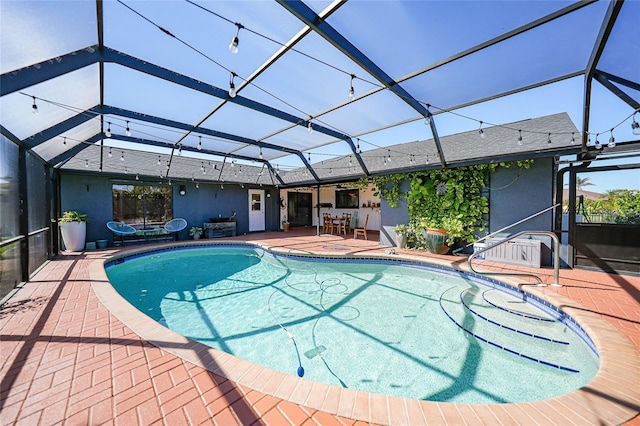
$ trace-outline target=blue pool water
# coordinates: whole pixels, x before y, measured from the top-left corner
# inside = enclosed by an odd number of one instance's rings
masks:
[[[107,276],[118,292],[144,313],[182,335],[272,369],[337,386],[408,398],[463,403],[501,403],[540,400],[569,392],[586,384],[598,370],[598,358],[589,339],[571,319],[536,300],[524,300],[521,293],[500,283],[448,269],[395,260],[303,258],[299,256],[274,255],[252,246],[222,246],[162,250],[109,262],[106,266]]]

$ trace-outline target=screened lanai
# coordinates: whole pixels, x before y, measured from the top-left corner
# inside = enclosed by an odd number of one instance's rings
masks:
[[[607,144],[610,129],[624,120],[625,124],[616,135],[618,144],[633,140],[630,127],[638,104],[638,69],[633,52],[638,48],[638,2],[365,2],[252,2],[2,1],[1,109],[3,134],[55,169],[127,174],[182,179],[198,175],[199,179],[290,185],[358,177],[405,167],[446,167],[477,158],[474,146],[485,144],[490,157],[520,152],[523,158],[540,149],[583,152],[594,148],[596,132]],[[454,129],[479,129],[558,112],[552,105],[566,102],[551,98],[545,112],[524,106],[509,120],[498,122],[463,108],[577,78],[583,93],[570,101],[584,109],[579,134],[556,133],[551,129],[528,132],[512,127],[514,145],[492,153],[490,137],[471,141],[453,156],[441,139]],[[602,114],[591,101],[593,85],[605,87],[628,105],[627,116],[614,116],[605,124],[592,116]],[[410,154],[396,148],[389,152],[385,147],[423,140]],[[351,156],[352,167],[332,167],[332,162]],[[399,159],[383,167],[379,163],[389,156]],[[201,165],[218,169],[203,175]],[[229,166],[242,166],[242,174]]]
[[[637,61],[640,3],[633,1],[462,2],[438,1],[112,1],[5,1],[0,2],[0,132],[2,136],[3,239],[22,238],[46,227],[59,213],[59,174],[77,173],[170,184],[226,183],[280,188],[338,183],[374,175],[540,157],[572,156],[577,161],[637,150],[640,89]],[[567,112],[572,125],[553,127],[553,117]],[[32,220],[20,219],[20,203],[31,211]]]

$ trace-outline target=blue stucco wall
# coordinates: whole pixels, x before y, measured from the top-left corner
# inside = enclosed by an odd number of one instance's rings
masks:
[[[172,184],[173,192],[173,216],[185,218],[188,223],[187,229],[181,233],[180,238],[184,239],[188,238],[188,229],[192,226],[200,226],[211,217],[230,217],[233,212],[237,212],[237,231],[239,235],[248,233],[248,186],[242,189],[239,185],[225,184],[224,189],[218,184],[200,183],[197,190],[192,182],[184,183],[187,192],[183,197],[179,193],[179,183]],[[106,227],[107,222],[113,220],[112,213],[112,181],[109,177],[90,175],[66,174],[62,173],[60,177],[60,197],[61,211],[75,210],[88,214],[90,221],[87,226],[87,241],[95,241],[99,239],[108,239],[110,246],[114,240],[111,233]],[[274,188],[261,187],[272,197],[265,197],[265,230],[270,231],[279,231],[279,218],[280,210],[279,206],[278,191]]]

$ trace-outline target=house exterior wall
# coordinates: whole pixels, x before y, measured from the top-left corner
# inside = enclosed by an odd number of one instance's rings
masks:
[[[237,235],[248,234],[248,216],[249,212],[248,187],[242,188],[237,185],[227,184],[222,190],[219,184],[200,183],[197,190],[192,182],[187,183],[175,182],[172,186],[173,217],[181,217],[187,220],[188,226],[180,235],[181,240],[188,238],[188,230],[193,226],[201,227],[210,217],[230,217],[235,210],[237,214]],[[107,222],[113,220],[112,193],[113,180],[107,176],[68,174],[62,173],[60,177],[60,198],[61,212],[75,210],[88,214],[90,221],[87,226],[87,241],[95,241],[99,239],[106,239],[113,244],[113,235],[106,227]],[[262,187],[265,191],[265,230],[270,231],[279,230],[280,214],[279,201],[277,195],[278,191],[274,188]],[[179,193],[179,184],[186,185],[186,193],[183,197]],[[145,182],[132,181],[131,184],[140,184]]]

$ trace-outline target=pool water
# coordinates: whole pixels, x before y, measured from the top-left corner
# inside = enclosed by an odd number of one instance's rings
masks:
[[[525,301],[516,292],[509,294],[466,274],[378,259],[339,261],[273,255],[258,248],[221,246],[160,251],[107,264],[107,276],[118,292],[140,310],[167,327],[194,340],[272,369],[333,385],[406,398],[463,403],[503,403],[539,400],[570,392],[586,384],[598,370],[598,357],[585,341],[562,322],[553,319],[554,314]]]

